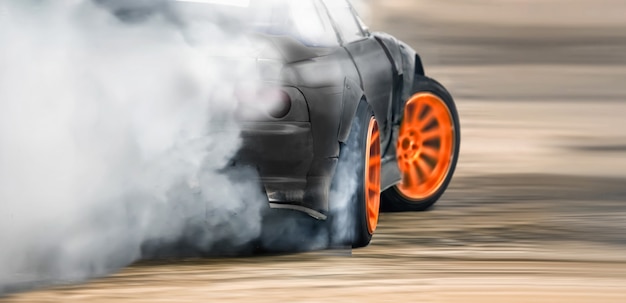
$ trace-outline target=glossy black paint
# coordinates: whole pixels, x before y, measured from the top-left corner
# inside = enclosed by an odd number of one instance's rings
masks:
[[[266,75],[263,80],[265,86],[283,90],[292,100],[290,111],[282,118],[267,117],[248,119],[245,105],[239,111],[242,128],[242,148],[233,159],[234,165],[254,166],[258,172],[262,183],[272,207],[297,209],[324,220],[329,209],[329,191],[337,163],[341,144],[347,140],[357,107],[361,100],[365,100],[373,110],[381,131],[381,141],[383,154],[381,184],[383,190],[399,182],[401,177],[396,162],[395,147],[404,101],[409,98],[415,75],[425,75],[420,58],[411,47],[385,33],[371,33],[364,27],[351,7],[352,20],[358,25],[359,34],[357,39],[343,37],[340,30],[342,20],[333,20],[327,4],[343,0],[311,0],[328,21],[336,41],[335,45],[312,47],[289,35],[252,34],[252,38],[268,46],[266,51],[256,54],[256,61],[260,73]],[[128,23],[141,22],[156,14],[184,28],[184,21],[172,8],[171,0],[143,1],[134,2],[121,0],[93,0],[96,4],[108,9],[121,20]]]
[[[337,47],[317,48],[307,47],[295,39],[284,36],[258,35],[260,38],[270,42],[282,56],[281,85],[300,91],[306,101],[310,126],[297,135],[287,135],[279,128],[274,132],[252,127],[244,133],[244,147],[237,158],[244,163],[257,166],[271,206],[299,210],[321,219],[325,218],[329,208],[329,197],[330,183],[336,167],[341,143],[347,139],[358,103],[363,99],[372,107],[381,128],[381,139],[383,152],[382,189],[388,188],[401,180],[395,157],[395,146],[404,100],[408,99],[415,74],[424,75],[420,58],[411,47],[384,33],[370,33],[363,29],[363,39],[345,43],[340,36]],[[291,124],[290,118],[256,123]]]

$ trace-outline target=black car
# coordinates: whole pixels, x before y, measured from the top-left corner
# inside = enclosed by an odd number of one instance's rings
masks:
[[[442,85],[426,76],[420,57],[410,46],[385,33],[370,32],[348,0],[176,0],[178,7],[193,12],[209,11],[209,18],[225,18],[220,21],[231,27],[247,29],[250,35],[270,46],[273,52],[256,54],[257,64],[275,73],[262,80],[266,89],[239,96],[240,101],[265,98],[274,99],[278,103],[260,118],[241,115],[243,146],[235,158],[236,165],[250,165],[256,168],[271,208],[293,210],[303,212],[320,221],[332,219],[334,202],[331,198],[331,192],[348,190],[349,202],[351,245],[356,248],[368,245],[377,226],[379,211],[418,211],[427,209],[435,203],[446,189],[454,173],[460,147],[460,130],[458,114],[452,97]],[[129,19],[141,17],[133,9],[117,11],[119,17]],[[355,181],[351,187],[346,179]],[[104,3],[108,0],[93,0]]]

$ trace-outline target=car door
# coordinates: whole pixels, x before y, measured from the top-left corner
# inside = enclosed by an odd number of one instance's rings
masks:
[[[384,148],[388,145],[391,123],[391,110],[394,80],[392,63],[382,45],[368,31],[364,29],[358,16],[347,0],[322,0],[332,20],[339,37],[341,44],[349,53],[359,73],[361,84],[368,100],[374,111],[381,128],[381,142]]]

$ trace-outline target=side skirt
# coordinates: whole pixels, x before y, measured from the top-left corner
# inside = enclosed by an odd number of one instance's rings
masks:
[[[270,208],[277,209],[288,209],[303,212],[314,218],[318,220],[326,220],[327,216],[321,213],[306,207],[298,205],[275,203],[269,202]]]

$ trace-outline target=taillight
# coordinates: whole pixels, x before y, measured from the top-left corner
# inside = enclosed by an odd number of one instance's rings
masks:
[[[290,96],[285,92],[281,90],[275,94],[275,99],[271,102],[273,103],[269,111],[270,116],[277,118],[282,118],[286,116],[291,110],[292,102]]]
[[[277,88],[251,89],[250,88],[246,89],[244,87],[240,87],[236,90],[235,95],[239,102],[240,110],[244,110],[254,116],[253,111],[258,113],[263,112],[274,118],[280,119],[288,115],[292,106],[291,96],[281,89]],[[250,116],[243,113],[246,116]]]
[[[291,111],[292,101],[290,97],[285,91],[278,89],[266,89],[259,95],[260,101],[267,105],[265,108],[269,115],[275,118],[283,118]]]

